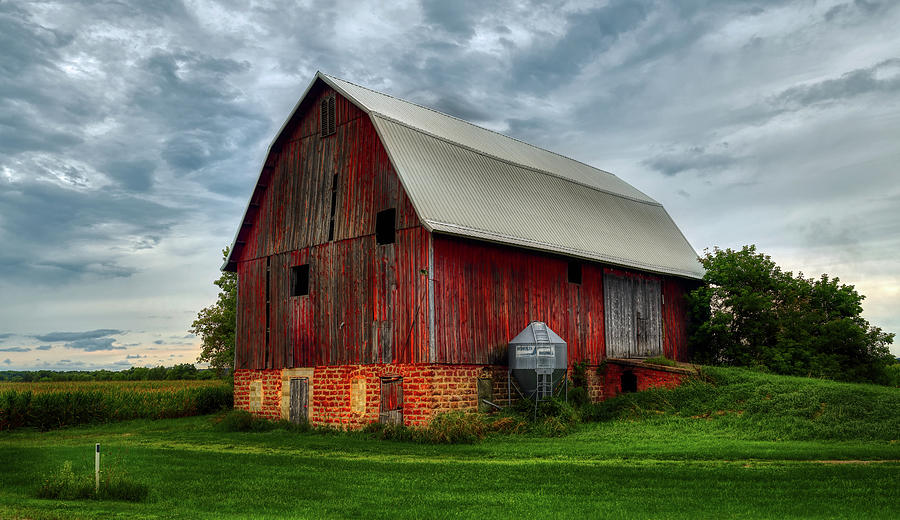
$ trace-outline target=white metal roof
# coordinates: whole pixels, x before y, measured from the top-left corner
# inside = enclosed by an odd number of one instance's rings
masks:
[[[432,231],[542,250],[629,267],[698,279],[704,274],[695,251],[659,203],[612,174],[444,114],[318,72],[315,79],[321,79],[369,114],[399,177],[423,224]]]

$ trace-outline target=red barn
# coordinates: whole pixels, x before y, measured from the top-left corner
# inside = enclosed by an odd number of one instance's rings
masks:
[[[531,321],[542,321],[568,342],[568,363],[583,361],[594,367],[610,359],[605,379],[589,369],[591,398],[618,393],[622,385],[639,387],[676,381],[679,373],[655,372],[629,359],[660,356],[686,361],[685,293],[703,275],[695,252],[660,203],[610,173],[421,106],[318,73],[273,141],[224,268],[238,273],[238,314],[235,365],[235,406],[263,415],[352,427],[378,420],[401,420],[406,424],[425,424],[438,412],[473,408],[495,388],[506,397],[506,344]],[[624,369],[630,379],[618,379]]]

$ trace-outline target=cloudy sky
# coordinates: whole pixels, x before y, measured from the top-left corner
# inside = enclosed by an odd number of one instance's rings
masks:
[[[0,293],[0,369],[71,368],[119,368],[195,361],[199,347],[187,330],[199,309],[214,302],[221,251],[232,239],[270,140],[317,70],[455,115],[613,172],[663,203],[697,251],[754,243],[785,268],[814,276],[827,271],[866,294],[865,315],[874,325],[900,333],[900,3],[889,0],[735,1],[484,2],[462,1],[387,2],[388,7],[339,1],[317,2],[166,1],[150,2],[97,1],[31,2],[0,0]]]

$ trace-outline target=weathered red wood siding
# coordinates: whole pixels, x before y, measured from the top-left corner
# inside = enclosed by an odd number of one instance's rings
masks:
[[[599,363],[604,357],[602,266],[582,262],[582,284],[568,283],[568,259],[515,248],[434,235],[436,362],[457,363],[507,363],[507,342],[533,320],[543,321],[567,341],[569,361],[585,360],[591,363]]]
[[[687,360],[684,294],[686,283],[674,278],[604,266],[593,262],[582,262],[582,284],[568,283],[568,259],[512,247],[435,235],[433,239],[435,278],[435,311],[436,363],[506,363],[508,341],[533,320],[544,321],[568,343],[568,362],[586,361],[591,364],[600,363],[606,356],[605,346],[603,280],[603,272],[660,280],[664,296],[662,304],[663,324],[663,345],[665,356],[683,361]]]
[[[662,310],[664,322],[663,349],[665,357],[688,363],[690,355],[687,343],[688,338],[687,327],[687,313],[686,294],[696,286],[696,282],[691,282],[667,277],[663,279],[662,287],[663,295],[663,305]]]
[[[265,187],[256,190],[250,204],[256,212],[239,254],[239,311],[236,359],[239,368],[269,368],[387,362],[403,363],[428,362],[427,281],[428,233],[422,228],[368,117],[340,95],[336,94],[336,134],[320,137],[318,101],[334,92],[318,85],[307,99],[313,100],[297,114],[273,148],[260,181]],[[397,211],[396,244],[375,245],[375,214],[392,207]],[[310,264],[310,295],[290,297],[290,267],[306,263]],[[266,358],[265,259],[270,259],[269,349]],[[332,210],[332,184],[337,173],[333,241],[328,241]]]
[[[262,351],[246,348],[250,345],[265,344],[265,332],[266,328],[265,311],[266,258],[262,258],[238,263],[237,267],[238,281],[238,297],[236,332],[236,350],[235,369],[261,367],[264,360],[256,358]]]

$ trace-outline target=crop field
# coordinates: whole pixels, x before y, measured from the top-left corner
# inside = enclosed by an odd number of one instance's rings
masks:
[[[0,382],[0,392],[8,391],[42,393],[88,391],[114,392],[123,390],[147,392],[165,392],[184,389],[208,387],[219,387],[225,384],[220,380],[190,380],[154,381],[73,381],[51,382]]]
[[[149,518],[715,518],[900,518],[900,393],[899,389],[713,370],[714,381],[689,384],[673,390],[646,392],[607,402],[596,413],[596,422],[577,423],[566,436],[491,433],[474,444],[433,444],[383,440],[362,432],[268,430],[259,432],[223,431],[223,413],[174,419],[140,420],[40,431],[25,428],[0,433],[0,519]],[[124,473],[150,491],[142,501],[38,499],[40,482],[68,461],[79,478],[92,479],[94,442],[102,443],[104,471]]]
[[[161,418],[182,417],[208,413],[230,407],[233,399],[233,389],[222,381],[102,381],[98,382],[66,382],[0,383],[0,430],[29,427],[46,430],[74,425],[118,421],[139,418]]]

